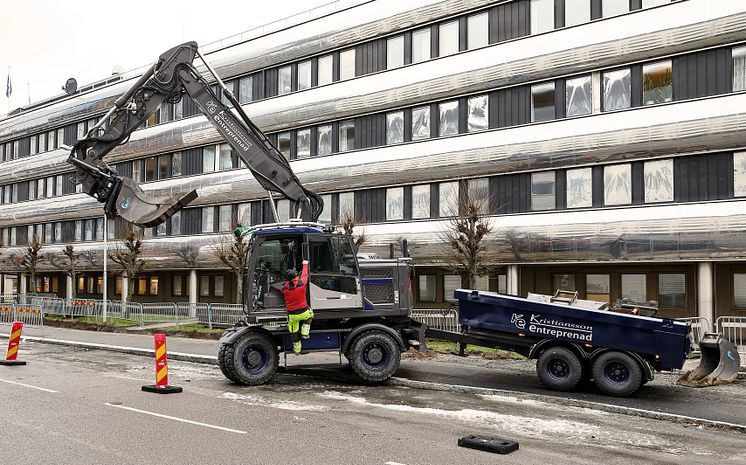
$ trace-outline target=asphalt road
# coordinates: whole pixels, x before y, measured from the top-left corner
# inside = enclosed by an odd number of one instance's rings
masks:
[[[86,350],[28,342],[19,353],[29,364],[24,367],[0,367],[0,401],[6,420],[0,443],[7,464],[206,464],[394,464],[579,463],[746,463],[746,436],[726,431],[694,427],[523,398],[519,395],[482,395],[412,389],[399,386],[368,387],[342,381],[326,381],[294,373],[279,373],[269,385],[249,389],[230,384],[214,366],[171,361],[171,382],[184,387],[184,393],[165,396],[142,392],[139,387],[153,382],[153,363],[146,358],[94,350]],[[457,447],[457,438],[471,433],[506,437],[519,441],[521,449],[506,457]]]

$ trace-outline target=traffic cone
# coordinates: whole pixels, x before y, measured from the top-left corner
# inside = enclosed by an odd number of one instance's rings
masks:
[[[22,330],[23,322],[17,321],[13,323],[9,341],[8,348],[5,360],[0,360],[0,365],[12,366],[21,365],[26,365],[26,362],[17,360],[17,357]]]
[[[162,394],[179,393],[184,390],[180,387],[174,386],[168,384],[168,368],[166,348],[166,334],[154,334],[155,348],[156,370],[156,384],[142,386],[142,391],[151,392]]]

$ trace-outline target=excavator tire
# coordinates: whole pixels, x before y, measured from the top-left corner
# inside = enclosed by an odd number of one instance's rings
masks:
[[[350,346],[347,356],[351,366],[356,375],[368,383],[377,384],[385,381],[395,373],[399,366],[401,358],[401,352],[397,343],[390,335],[382,331],[374,330],[369,330],[357,336]]]
[[[277,346],[269,335],[254,331],[248,331],[243,334],[232,344],[224,344],[219,351],[218,360],[221,370],[228,379],[238,384],[253,386],[263,384],[270,380],[276,371],[279,364],[279,354]]]

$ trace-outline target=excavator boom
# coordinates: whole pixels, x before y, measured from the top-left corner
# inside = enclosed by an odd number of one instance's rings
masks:
[[[258,181],[267,190],[271,201],[273,191],[298,204],[300,218],[316,222],[323,209],[321,197],[305,188],[293,172],[287,160],[247,116],[236,99],[201,55],[195,42],[187,42],[164,53],[154,65],[146,71],[130,89],[118,99],[108,113],[73,146],[68,162],[76,166],[75,181],[83,185],[83,191],[103,203],[106,214],[111,217],[119,216],[131,223],[145,227],[152,227],[166,220],[197,197],[196,191],[180,192],[167,197],[153,196],[142,190],[134,180],[122,176],[106,164],[102,158],[127,139],[161,104],[177,102],[185,91],[202,112],[233,148]],[[210,86],[193,65],[195,56],[200,57],[223,90],[223,94],[234,107],[230,109],[217,97]]]

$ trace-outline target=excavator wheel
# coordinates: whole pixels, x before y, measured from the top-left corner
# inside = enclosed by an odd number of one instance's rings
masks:
[[[218,359],[221,370],[228,379],[238,384],[253,386],[263,384],[270,380],[276,371],[279,364],[279,354],[277,346],[269,335],[255,331],[247,331],[231,344],[224,344],[220,349]]]

